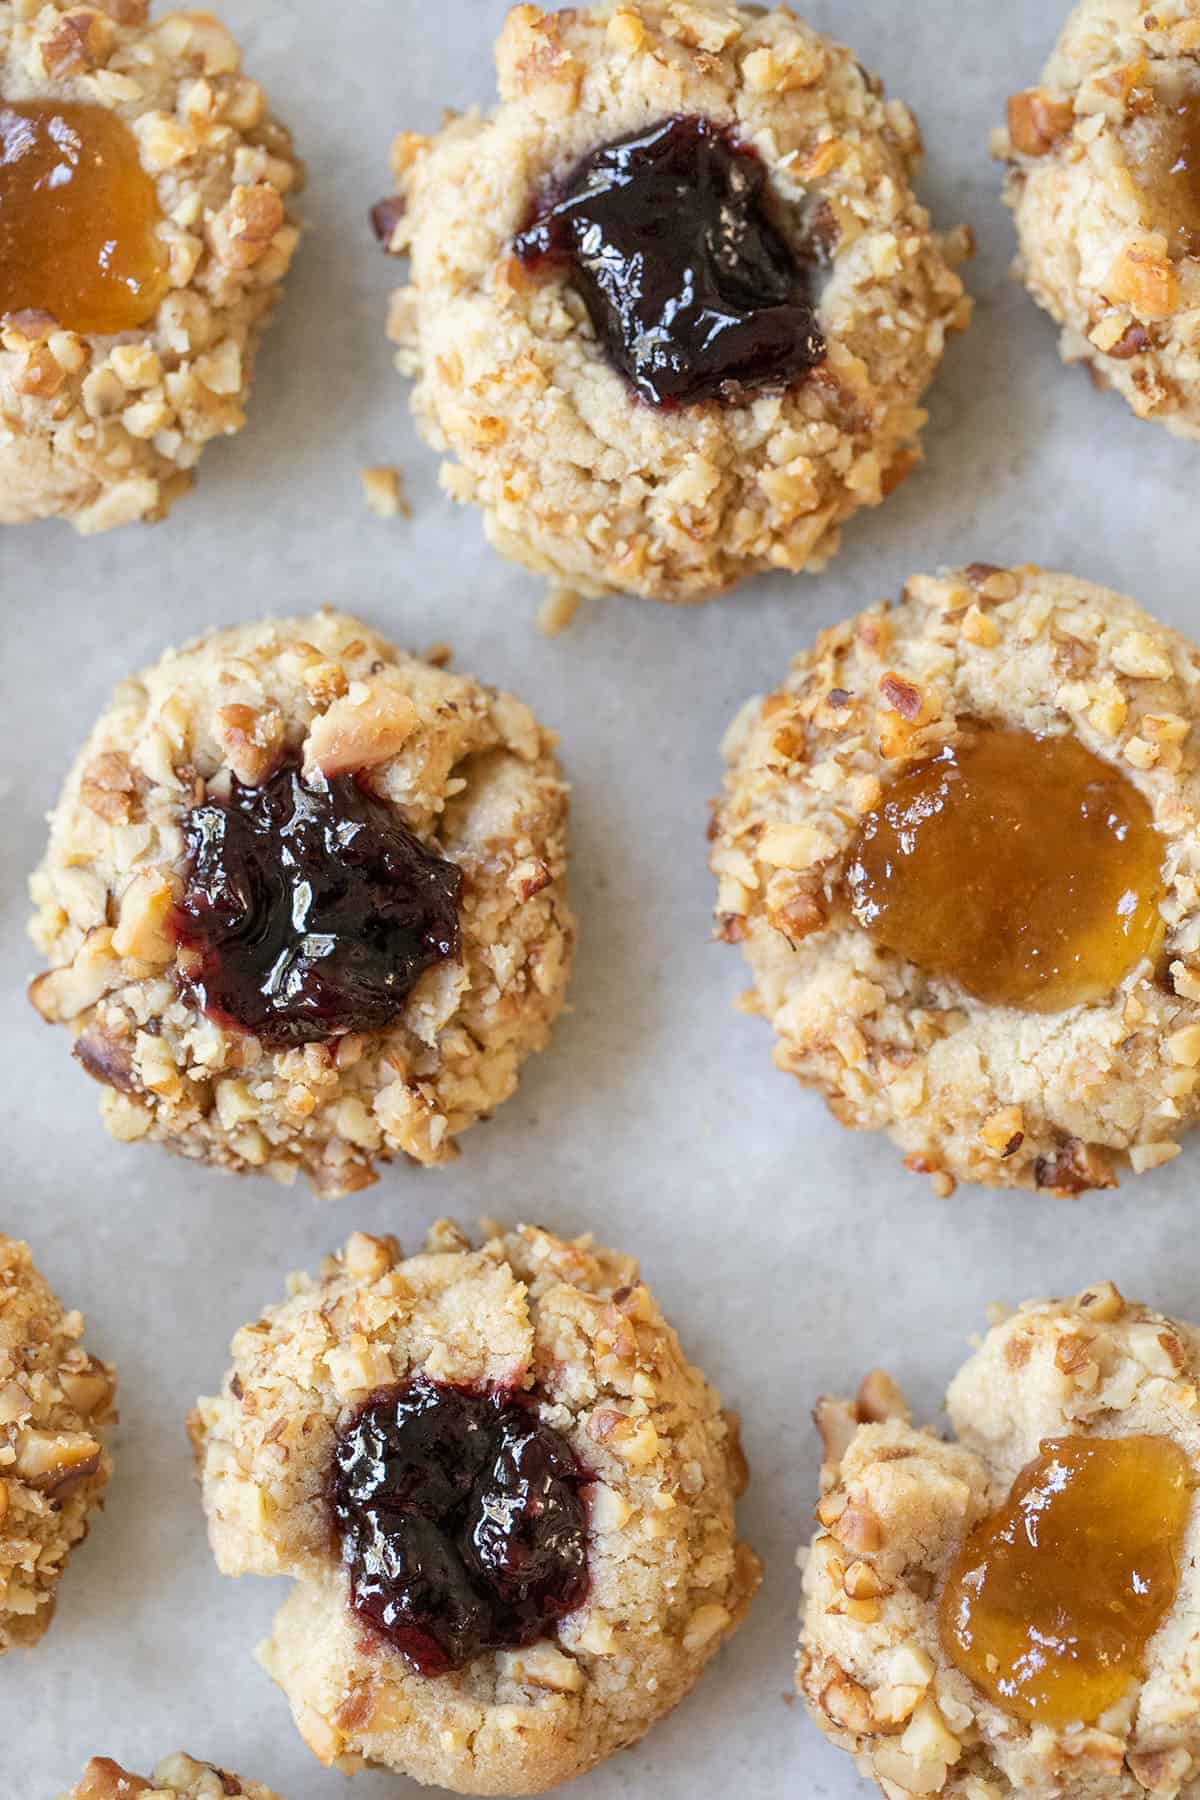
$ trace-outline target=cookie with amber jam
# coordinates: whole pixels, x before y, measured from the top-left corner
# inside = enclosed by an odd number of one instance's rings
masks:
[[[77,1061],[102,1086],[101,1115],[118,1140],[153,1142],[235,1172],[263,1170],[286,1182],[301,1172],[330,1196],[368,1186],[379,1164],[400,1156],[435,1165],[455,1155],[457,1135],[512,1094],[524,1058],[545,1045],[565,994],[575,930],[565,891],[567,799],[550,735],[516,698],[399,650],[356,618],[330,612],[215,631],[167,655],[119,688],[80,752],[52,818],[48,850],[33,880],[33,936],[50,966],[29,991],[44,1019],[69,1027]]]
[[[1148,7],[1136,0],[1080,0],[1068,18],[1038,83],[1009,97],[1007,127],[996,134],[995,153],[1009,163],[1005,197],[1014,214],[1020,246],[1020,272],[1032,296],[1060,325],[1063,360],[1087,365],[1100,383],[1119,392],[1140,418],[1158,420],[1179,436],[1200,438],[1200,375],[1195,356],[1194,321],[1200,298],[1200,34],[1192,6]]]
[[[1122,1166],[1145,1172],[1169,1161],[1196,1115],[1200,1037],[1200,838],[1197,651],[1129,600],[1068,576],[979,564],[938,577],[914,577],[895,606],[882,604],[827,632],[797,658],[780,690],[747,703],[726,736],[727,789],[715,812],[711,861],[718,880],[717,935],[743,949],[754,979],[749,1005],[775,1026],[777,1066],[822,1092],[843,1124],[889,1131],[912,1168],[948,1192],[956,1179],[1069,1193],[1113,1185]]]
[[[816,1534],[806,1553],[798,1686],[814,1721],[889,1796],[936,1793],[959,1800],[999,1800],[1000,1795],[1126,1800],[1200,1792],[1200,1707],[1193,1678],[1200,1520],[1195,1494],[1200,1455],[1200,1330],[1130,1302],[1106,1281],[1069,1300],[1033,1301],[1002,1318],[952,1382],[946,1399],[954,1442],[914,1427],[899,1387],[879,1369],[865,1379],[854,1402],[822,1399],[815,1414],[826,1446]]]
[[[31,6],[0,0],[0,415],[0,525],[59,516],[85,534],[163,516],[188,488],[205,445],[244,426],[257,343],[275,306],[299,233],[289,205],[302,175],[287,131],[273,116],[262,87],[242,70],[240,48],[224,26],[208,12],[178,11],[151,20],[147,0],[103,0],[81,7],[62,0]]]
[[[912,191],[921,144],[913,115],[846,49],[790,12],[717,0],[616,0],[554,12],[523,4],[512,9],[496,47],[500,102],[494,113],[456,116],[434,138],[403,132],[393,150],[394,197],[376,209],[376,227],[391,252],[410,256],[410,280],[395,296],[390,321],[422,434],[447,460],[442,478],[455,499],[477,502],[496,548],[569,588],[688,603],[723,591],[758,570],[821,568],[837,550],[843,522],[889,495],[920,461],[921,397],[939,366],[947,334],[966,325],[969,308],[954,267],[967,246],[961,233],[942,240]]]
[[[637,1740],[690,1690],[742,1618],[760,1580],[757,1558],[736,1539],[734,1505],[747,1479],[734,1420],[683,1351],[631,1258],[525,1226],[475,1247],[456,1227],[442,1221],[419,1254],[403,1258],[395,1241],[355,1234],[314,1280],[293,1277],[289,1297],[234,1337],[232,1365],[219,1395],[200,1401],[193,1422],[213,1553],[223,1574],[291,1575],[295,1583],[259,1656],[286,1695],[302,1735],[320,1761],[347,1771],[371,1764],[462,1793],[524,1795],[555,1787]]]

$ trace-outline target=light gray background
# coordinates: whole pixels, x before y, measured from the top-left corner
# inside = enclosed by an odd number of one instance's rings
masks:
[[[953,346],[933,397],[927,466],[883,508],[849,527],[845,550],[822,579],[765,579],[704,610],[593,602],[555,642],[533,632],[540,585],[489,552],[474,514],[453,509],[436,488],[434,459],[415,439],[381,324],[397,269],[374,251],[364,212],[386,189],[390,133],[436,126],[442,106],[488,101],[503,0],[225,1],[225,14],[309,162],[308,235],[263,358],[249,429],[206,455],[198,489],[167,523],[82,542],[61,525],[8,530],[1,543],[0,754],[0,1227],[26,1237],[64,1300],[87,1309],[89,1345],[118,1365],[122,1415],[110,1505],[67,1574],[57,1621],[40,1649],[6,1658],[0,1678],[4,1800],[51,1800],[96,1752],[141,1769],[179,1745],[271,1784],[291,1800],[332,1800],[346,1789],[303,1750],[284,1701],[251,1659],[283,1584],[219,1579],[206,1550],[182,1421],[194,1395],[219,1383],[231,1332],[354,1228],[396,1231],[411,1248],[438,1214],[527,1218],[633,1249],[691,1351],[742,1413],[754,1479],[740,1518],[768,1571],[748,1624],[693,1698],[646,1740],[578,1785],[579,1800],[687,1800],[735,1787],[742,1797],[861,1796],[867,1790],[789,1700],[797,1591],[793,1549],[809,1528],[818,1459],[810,1405],[882,1360],[931,1416],[987,1301],[1071,1290],[1104,1275],[1162,1307],[1198,1317],[1192,1149],[1164,1172],[1075,1204],[965,1190],[940,1203],[882,1138],[849,1135],[771,1066],[769,1029],[732,1010],[744,974],[736,952],[711,944],[704,805],[720,784],[719,735],[741,700],[773,683],[816,629],[898,589],[910,572],[969,559],[1041,561],[1126,590],[1185,632],[1200,629],[1192,569],[1200,456],[1058,365],[1051,327],[1007,276],[1013,239],[986,144],[1008,92],[1035,80],[1058,20],[1042,0],[813,0],[812,22],[847,39],[917,109],[928,143],[925,192],[942,224],[968,218],[978,235],[976,326]],[[108,1142],[96,1119],[97,1093],[26,1003],[25,883],[66,763],[117,679],[200,626],[329,602],[356,610],[412,648],[448,639],[459,666],[517,691],[558,728],[574,789],[573,886],[582,928],[572,1012],[495,1121],[472,1132],[449,1173],[396,1169],[368,1193],[330,1204]],[[358,469],[371,461],[402,464],[416,512],[411,523],[380,523],[363,509]],[[417,1792],[389,1776],[358,1776],[348,1800]]]

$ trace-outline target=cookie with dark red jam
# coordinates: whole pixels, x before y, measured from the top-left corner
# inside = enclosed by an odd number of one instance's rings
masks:
[[[376,235],[411,266],[388,317],[423,435],[447,459],[444,482],[455,498],[480,505],[492,544],[565,589],[685,602],[709,598],[760,570],[819,570],[838,549],[841,526],[859,507],[880,504],[920,461],[921,397],[937,369],[948,333],[965,326],[970,312],[955,270],[966,236],[939,237],[913,192],[921,140],[914,120],[849,51],[791,14],[719,0],[615,0],[552,13],[525,5],[511,10],[497,46],[499,105],[491,115],[457,115],[433,138],[402,131],[393,148],[394,192],[372,214]]]
[[[635,1742],[688,1692],[740,1622],[760,1580],[757,1559],[736,1537],[735,1504],[747,1478],[734,1419],[683,1351],[630,1257],[526,1226],[476,1245],[444,1220],[419,1254],[404,1257],[395,1241],[355,1234],[314,1280],[293,1277],[287,1297],[234,1337],[231,1367],[217,1396],[199,1401],[192,1425],[213,1552],[222,1573],[288,1574],[295,1583],[260,1654],[318,1759],[333,1766],[371,1764],[464,1794],[529,1795],[561,1784]]]
[[[567,800],[550,735],[519,700],[398,650],[359,620],[331,612],[214,632],[165,657],[119,690],[75,762],[52,820],[50,847],[34,881],[34,935],[49,965],[30,993],[43,1018],[69,1026],[78,1063],[101,1085],[104,1123],[122,1141],[150,1141],[238,1173],[261,1169],[286,1182],[301,1172],[325,1195],[359,1190],[396,1156],[432,1165],[455,1155],[457,1135],[513,1092],[524,1056],[544,1046],[565,994],[575,930],[565,891]]]

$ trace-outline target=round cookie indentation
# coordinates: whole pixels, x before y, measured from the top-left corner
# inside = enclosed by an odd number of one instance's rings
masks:
[[[412,1383],[376,1394],[338,1436],[332,1500],[354,1609],[427,1676],[463,1667],[486,1650],[514,1649],[533,1643],[582,1602],[587,1588],[585,1508],[578,1492],[583,1477],[567,1442],[528,1405],[502,1390],[478,1393],[443,1387],[420,1375]]]
[[[1156,954],[1165,934],[1160,909],[1165,841],[1154,831],[1151,808],[1133,784],[1068,734],[1044,735],[974,726],[968,721],[956,742],[896,777],[862,824],[849,854],[847,884],[854,916],[877,942],[931,973],[955,980],[976,999],[1048,1013],[1108,996],[1140,961]]]
[[[809,273],[771,216],[766,170],[761,158],[705,119],[676,117],[592,152],[548,198],[514,244],[516,254],[529,268],[560,264],[580,294],[606,357],[648,402],[661,406],[718,398],[733,400],[750,388],[788,384],[823,360],[827,351],[807,295]]]
[[[168,288],[167,257],[158,229],[162,216],[154,183],[141,165],[136,141],[118,116],[100,105],[41,101],[0,103],[0,316],[28,311],[49,313],[58,325],[71,332],[112,334],[140,328],[152,317]]]
[[[1175,1602],[1195,1475],[1184,1452],[1167,1437],[1134,1436],[1109,1439],[1049,1438],[1016,1480],[1006,1501],[973,1530],[948,1578],[940,1603],[941,1636],[947,1653],[978,1687],[1019,1718],[1061,1727],[1078,1720],[1091,1725],[1140,1678],[1146,1647]]]
[[[365,775],[303,776],[298,761],[287,761],[259,785],[230,779],[227,794],[215,791],[185,815],[183,829],[188,848],[187,881],[173,920],[180,945],[179,974],[184,991],[211,1017],[252,1033],[270,1049],[381,1029],[396,1017],[420,975],[459,952],[462,869],[424,846],[404,823],[400,811],[373,794]]]

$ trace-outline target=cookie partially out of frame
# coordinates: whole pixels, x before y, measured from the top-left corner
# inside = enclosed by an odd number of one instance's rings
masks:
[[[434,138],[402,133],[392,151],[396,201],[378,210],[380,229],[393,253],[411,256],[410,282],[395,295],[390,324],[402,371],[416,377],[413,405],[422,434],[446,457],[442,480],[455,499],[477,503],[496,548],[567,587],[684,602],[704,599],[763,569],[820,569],[838,548],[841,525],[861,507],[879,504],[918,463],[923,393],[939,365],[947,333],[965,326],[969,309],[953,267],[964,245],[939,238],[911,189],[921,144],[914,117],[845,49],[789,12],[708,0],[634,0],[555,12],[524,4],[511,11],[497,45],[499,108],[457,116]],[[669,123],[745,153],[738,178],[751,188],[764,178],[773,263],[790,255],[812,314],[783,333],[790,345],[816,331],[808,366],[760,380],[752,357],[695,391],[697,344],[669,345],[673,399],[658,405],[614,363],[568,267],[517,250],[534,216],[599,150]],[[686,196],[653,201],[652,288],[676,227],[705,203],[706,178],[683,174]],[[739,290],[760,277],[715,282],[714,305],[747,306],[752,334],[763,316]],[[689,289],[685,252],[665,280]]]

